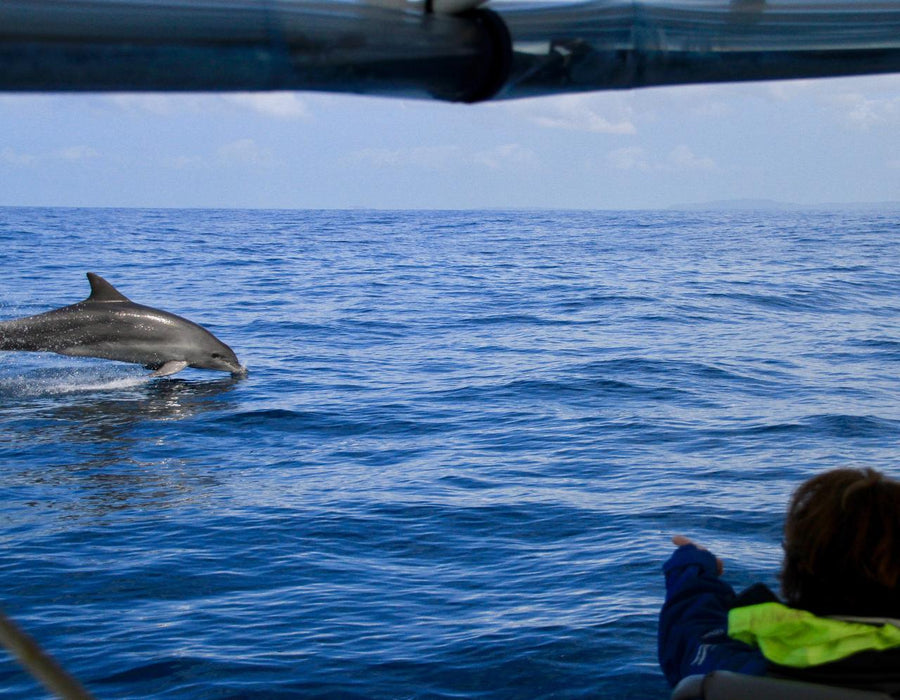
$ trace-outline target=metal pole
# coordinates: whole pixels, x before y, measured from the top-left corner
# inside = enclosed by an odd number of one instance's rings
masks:
[[[0,610],[0,644],[16,657],[23,667],[48,690],[64,700],[92,700],[91,694],[87,692],[79,682],[67,672],[28,635],[12,622],[4,613]]]

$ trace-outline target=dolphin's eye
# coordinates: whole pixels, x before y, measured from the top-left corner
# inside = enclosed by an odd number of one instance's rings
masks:
[[[212,353],[212,358],[217,359],[222,359],[223,356],[221,354],[217,353]]]

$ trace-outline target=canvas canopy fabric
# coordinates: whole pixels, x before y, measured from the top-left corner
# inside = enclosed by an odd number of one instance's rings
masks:
[[[464,102],[644,86],[900,72],[900,0],[691,0],[552,2],[497,2],[451,15],[428,11],[429,3],[337,0],[5,0],[0,5],[0,91],[147,91],[310,90],[428,98]]]

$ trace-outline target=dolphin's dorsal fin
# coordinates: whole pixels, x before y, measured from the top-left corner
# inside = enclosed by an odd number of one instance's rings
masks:
[[[88,272],[87,275],[91,288],[91,293],[87,300],[93,302],[129,302],[130,300],[119,292],[107,281],[95,273]]]

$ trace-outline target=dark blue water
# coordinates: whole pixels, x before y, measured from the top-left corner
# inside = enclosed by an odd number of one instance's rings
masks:
[[[655,660],[655,622],[662,595],[660,568],[673,534],[689,534],[721,555],[735,585],[775,580],[784,502],[799,480],[845,463],[897,471],[900,430],[900,215],[862,213],[354,212],[1,209],[0,318],[28,316],[87,296],[86,270],[99,272],[135,301],[173,311],[203,324],[234,348],[251,371],[244,381],[197,369],[157,380],[135,365],[25,353],[0,354],[0,604],[101,698],[659,698],[667,692]],[[39,697],[32,681],[2,656],[0,696]]]

